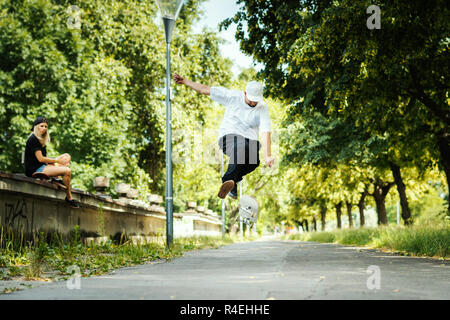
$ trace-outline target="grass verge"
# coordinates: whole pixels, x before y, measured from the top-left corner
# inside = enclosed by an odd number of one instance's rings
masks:
[[[240,241],[239,237],[208,237],[204,236],[183,238],[175,238],[170,249],[166,247],[162,238],[153,242],[133,243],[129,240],[119,244],[110,241],[100,244],[90,243],[89,245],[82,243],[76,233],[72,240],[65,243],[61,240],[49,242],[44,240],[45,236],[41,233],[38,240],[25,245],[19,241],[3,241],[0,245],[0,280],[39,280],[48,281],[69,279],[73,274],[73,270],[77,270],[82,277],[104,274],[118,268],[147,263],[157,260],[169,260],[180,256],[186,251],[218,247]],[[245,237],[244,241],[252,240]]]
[[[445,223],[434,225],[420,225],[407,227],[401,226],[388,226],[384,227],[351,229],[335,230],[328,232],[309,232],[301,234],[286,236],[286,239],[292,240],[311,241],[326,243],[333,243],[345,245],[365,246],[378,249],[387,250],[414,256],[422,256],[442,258],[450,259],[450,224]]]

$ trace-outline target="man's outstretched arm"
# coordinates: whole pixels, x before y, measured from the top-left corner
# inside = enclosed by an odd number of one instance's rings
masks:
[[[270,167],[274,164],[274,159],[271,155],[271,139],[270,132],[263,132],[263,138],[265,149],[264,155],[265,157],[266,165]]]
[[[209,86],[198,83],[196,83],[181,76],[175,73],[173,77],[174,81],[178,84],[183,84],[202,94],[208,95],[209,97],[210,93],[210,88]]]

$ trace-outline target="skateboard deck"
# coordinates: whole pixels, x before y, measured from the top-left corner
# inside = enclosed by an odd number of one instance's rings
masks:
[[[60,187],[64,189],[67,187],[64,185],[62,180],[60,179],[55,178],[51,178],[50,181],[52,183],[56,184]]]
[[[32,174],[32,177],[35,178],[43,180],[47,180],[50,178],[44,173],[40,172],[36,172]]]
[[[32,177],[37,179],[44,180],[48,181],[57,185],[61,188],[66,189],[66,186],[64,185],[62,180],[57,178],[47,176],[45,173],[39,172],[35,172],[32,176]]]
[[[258,204],[257,200],[253,197],[246,195],[245,195],[241,197],[240,202],[239,214],[242,218],[244,223],[248,225],[248,226],[252,226],[257,221],[258,213]]]

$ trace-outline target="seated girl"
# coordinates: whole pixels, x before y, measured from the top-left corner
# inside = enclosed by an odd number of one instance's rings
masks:
[[[70,184],[71,180],[71,171],[69,167],[70,159],[70,154],[64,154],[55,159],[48,158],[46,152],[46,145],[50,140],[50,136],[48,132],[48,123],[46,117],[38,117],[33,124],[32,132],[27,141],[25,151],[25,173],[27,177],[32,177],[34,173],[42,173],[50,177],[62,176],[62,180],[67,189],[67,194],[65,201],[70,205],[75,208],[79,207],[78,203],[72,197]]]

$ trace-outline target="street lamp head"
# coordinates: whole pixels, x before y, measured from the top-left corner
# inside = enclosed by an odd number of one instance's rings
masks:
[[[161,12],[164,24],[166,40],[166,44],[171,42],[172,34],[175,24],[175,21],[177,18],[183,4],[185,0],[156,0],[157,5]]]
[[[161,12],[163,19],[165,18],[173,20],[176,20],[183,4],[185,0],[156,0],[157,5],[159,9]]]

